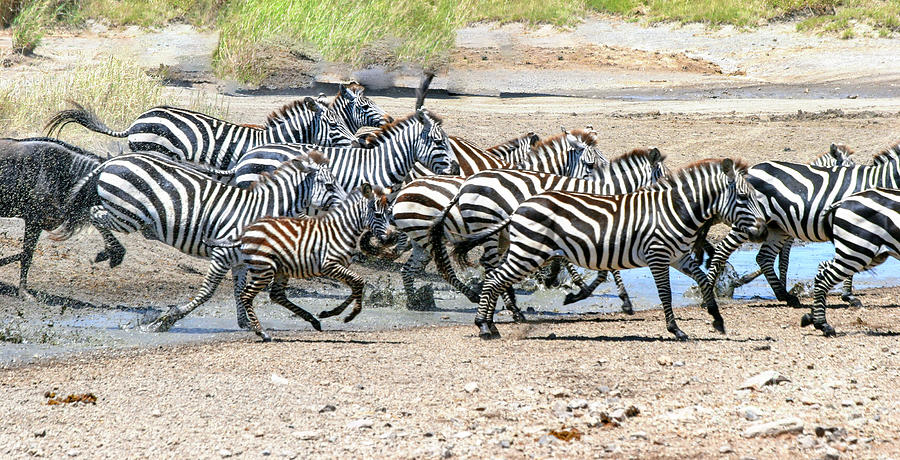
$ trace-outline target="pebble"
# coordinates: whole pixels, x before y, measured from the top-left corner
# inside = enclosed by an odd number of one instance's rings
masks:
[[[511,447],[511,441],[507,440],[501,440],[499,444],[501,448],[507,448]]]
[[[764,386],[777,384],[784,381],[790,381],[789,378],[773,370],[769,370],[746,379],[738,389],[750,389],[761,390]]]
[[[776,436],[787,433],[798,433],[803,431],[803,421],[795,417],[791,417],[770,422],[754,424],[745,430],[742,435],[747,438],[770,436]]]
[[[471,382],[467,384],[466,384],[464,388],[464,391],[468,393],[473,393],[479,391],[479,387],[477,383],[475,382]]]
[[[682,367],[686,364],[682,361],[676,361],[671,364],[675,367]]]
[[[749,421],[754,421],[760,419],[760,410],[753,406],[745,406],[738,409],[738,414],[745,419]]]
[[[832,447],[826,445],[823,450],[823,460],[838,460],[840,457],[840,452]]]
[[[630,438],[633,439],[649,440],[649,437],[647,433],[643,431],[638,431],[630,434]]]
[[[347,428],[352,430],[355,429],[369,429],[373,427],[374,421],[367,419],[360,419],[350,422],[346,426]]]
[[[657,363],[662,366],[668,366],[672,365],[673,361],[671,357],[665,356],[659,356],[657,359]]]
[[[805,449],[811,448],[815,447],[818,443],[817,439],[811,435],[802,435],[797,437],[797,442],[800,448]]]
[[[315,440],[321,438],[321,433],[315,430],[308,430],[306,431],[296,431],[292,433],[293,437],[300,440]]]
[[[271,455],[271,451],[267,449],[265,449],[260,452],[260,454],[263,456],[269,456]]]
[[[223,448],[218,451],[220,457],[224,458],[228,458],[232,456],[233,455],[231,451]]]
[[[328,404],[324,406],[318,411],[319,413],[332,412],[336,411],[336,407],[334,405]]]
[[[610,390],[610,388],[609,387],[605,385],[600,385],[597,390],[602,394],[608,393]]]
[[[729,445],[728,444],[724,445],[719,448],[719,452],[722,454],[726,454],[731,453],[733,452],[733,448]]]
[[[803,405],[806,405],[811,406],[819,403],[807,396],[801,396],[799,400]]]
[[[555,388],[551,390],[550,394],[554,397],[561,398],[561,397],[565,397],[569,395],[569,391],[567,389],[561,388]]]
[[[580,409],[588,407],[588,401],[584,399],[574,399],[568,402],[568,408],[571,410]]]
[[[271,373],[271,380],[273,384],[280,385],[285,385],[290,384],[290,380],[287,379],[275,373]]]
[[[162,415],[160,410],[158,409],[154,409],[151,413],[152,416],[155,417],[159,417]]]
[[[620,408],[613,411],[609,414],[610,418],[617,421],[624,421],[626,418],[626,412],[624,409]]]
[[[469,431],[460,431],[454,435],[454,437],[460,439],[464,439],[472,436],[473,433]]]
[[[71,457],[75,457],[80,455],[80,451],[77,449],[71,449],[67,451],[67,455]]]
[[[265,433],[264,432],[263,430],[259,429],[255,431],[254,434],[255,437],[263,437]]]
[[[538,444],[540,445],[544,445],[551,444],[554,440],[553,436],[547,435],[546,434],[541,436],[538,440]]]
[[[841,406],[846,407],[850,407],[854,406],[854,402],[852,400],[846,399],[841,401]]]

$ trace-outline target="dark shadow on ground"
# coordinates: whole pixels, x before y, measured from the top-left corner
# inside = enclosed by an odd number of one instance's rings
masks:
[[[583,336],[579,335],[573,336],[558,336],[551,334],[551,335],[540,337],[528,337],[522,340],[559,341],[588,341],[611,342],[683,342],[673,337],[645,336],[630,335],[620,336]],[[776,341],[770,337],[737,339],[725,337],[702,337],[700,338],[689,338],[686,342],[696,341],[699,342],[733,342],[738,343]]]

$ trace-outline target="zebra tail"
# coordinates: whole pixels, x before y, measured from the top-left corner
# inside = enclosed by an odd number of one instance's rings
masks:
[[[47,135],[53,137],[55,132],[57,137],[66,125],[70,123],[77,123],[92,131],[105,134],[113,137],[124,138],[128,136],[128,131],[113,131],[102,122],[91,110],[87,109],[75,102],[70,100],[69,102],[75,108],[63,110],[55,114],[48,122],[46,126]]]
[[[474,248],[481,245],[485,240],[499,232],[508,226],[512,220],[512,215],[503,220],[503,221],[477,233],[466,235],[455,234],[462,240],[454,245],[453,254],[461,264],[468,265],[467,258],[467,253]]]
[[[104,163],[101,163],[86,176],[79,180],[68,193],[63,212],[66,221],[49,233],[50,238],[57,241],[67,240],[89,222],[90,208],[99,203],[99,197],[97,190],[99,179]]]

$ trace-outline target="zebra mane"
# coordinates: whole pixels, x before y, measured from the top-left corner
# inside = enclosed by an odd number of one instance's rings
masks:
[[[897,143],[892,146],[873,156],[873,164],[877,165],[891,162],[896,161],[900,158],[900,143]]]
[[[587,130],[577,129],[573,129],[567,132],[581,140],[581,141],[590,146],[596,146],[598,141],[596,133]],[[566,136],[566,133],[559,133],[539,140],[532,146],[532,153],[540,149],[558,142]]]
[[[366,135],[365,142],[367,147],[373,147],[381,144],[383,140],[390,138],[395,133],[403,130],[411,123],[418,121],[417,112],[414,112],[402,118],[397,118],[393,121],[385,124],[379,128],[372,131]],[[428,111],[428,117],[432,119],[435,123],[439,125],[443,123],[443,119]]]
[[[654,149],[650,149],[636,148],[619,156],[615,158],[610,160],[611,163],[616,162],[622,161],[626,161],[633,158],[648,158],[652,156]],[[656,155],[658,155],[658,162],[663,162],[667,157],[656,149]]]
[[[721,163],[726,159],[722,158],[716,159],[703,159],[684,166],[670,173],[665,180],[661,180],[654,186],[656,190],[669,188],[668,186],[681,183],[692,178],[696,172],[706,169],[713,170],[722,170]],[[747,163],[741,159],[732,159],[735,170],[745,175],[749,168]]]
[[[248,186],[246,189],[252,191],[263,187],[275,180],[276,177],[286,172],[297,171],[307,173],[312,171],[304,164],[300,158],[293,158],[284,162],[272,171],[264,171],[259,174],[259,178]]]
[[[532,148],[541,140],[532,132],[526,134],[513,138],[486,149],[484,150],[490,151],[503,148],[512,147],[517,147],[521,141],[527,138],[532,140]]]
[[[314,112],[318,103],[310,97],[306,97],[304,98],[293,101],[285,105],[269,114],[266,121],[265,127],[271,127],[280,123],[290,117],[290,112],[298,110],[304,110]],[[242,125],[253,128],[255,126],[249,125]]]
[[[330,160],[321,152],[317,150],[311,150],[306,154],[309,159],[318,165],[323,165],[328,164]]]

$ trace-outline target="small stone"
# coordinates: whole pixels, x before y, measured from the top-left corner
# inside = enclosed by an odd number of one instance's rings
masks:
[[[797,439],[798,446],[802,449],[807,449],[815,447],[818,443],[817,439],[811,435],[800,435]]]
[[[292,433],[293,437],[300,440],[316,440],[321,437],[321,433],[315,430],[309,430],[307,431],[296,431]]]
[[[811,406],[817,404],[817,402],[809,397],[807,396],[801,396],[799,400],[803,405],[806,405]]]
[[[573,410],[580,409],[588,407],[588,401],[584,399],[574,399],[568,402],[568,409]]]
[[[719,452],[722,454],[726,454],[731,453],[733,452],[733,448],[730,445],[726,444],[719,448]]]
[[[626,415],[626,411],[623,409],[619,408],[610,413],[609,416],[612,419],[620,422],[625,420],[627,416]]]
[[[324,406],[317,412],[321,413],[332,412],[336,411],[336,407],[334,405],[328,404]]]
[[[265,449],[260,452],[260,454],[263,456],[269,456],[271,455],[271,451],[269,449]]]
[[[665,356],[659,356],[657,359],[657,363],[662,366],[671,366],[673,362],[671,357]]]
[[[840,452],[834,448],[830,446],[826,445],[823,450],[823,460],[838,460],[840,457]]]
[[[760,413],[759,409],[753,406],[745,406],[738,409],[738,414],[745,419],[749,421],[754,421],[760,419]]]
[[[787,433],[798,433],[803,431],[803,421],[795,417],[791,417],[770,422],[754,424],[745,430],[742,435],[747,438],[771,436],[776,436]]]
[[[544,445],[551,444],[554,440],[553,436],[547,435],[546,434],[541,436],[538,440],[538,444],[540,445]]]
[[[466,384],[464,388],[464,391],[468,393],[473,393],[479,391],[479,387],[477,383],[475,382],[471,382],[467,384]]]
[[[223,448],[218,451],[220,457],[224,458],[228,458],[232,456],[233,455],[231,451]]]
[[[846,399],[841,401],[841,406],[846,407],[851,407],[855,404],[854,403],[853,401],[849,399]]]
[[[468,431],[460,431],[454,435],[454,437],[460,439],[464,439],[472,436],[472,432]]]
[[[560,398],[568,396],[569,392],[567,389],[559,388],[553,388],[555,389],[551,389],[550,394],[554,397]]]
[[[75,457],[80,455],[80,451],[77,449],[71,449],[67,451],[67,455],[71,457]]]
[[[41,429],[43,430],[35,431],[34,433],[34,437],[45,437],[47,433],[47,430],[45,429]]]
[[[360,419],[350,422],[346,426],[347,428],[352,430],[357,429],[369,429],[373,427],[374,421],[367,419]]]
[[[152,416],[155,417],[161,417],[161,411],[158,409],[154,409],[151,413]]]
[[[499,444],[501,448],[507,448],[511,447],[511,441],[507,440],[501,440]]]
[[[446,458],[450,458],[454,455],[453,454],[450,448],[447,448],[442,452],[441,457],[441,458],[448,459]]]
[[[259,438],[264,436],[265,434],[265,432],[261,429],[259,429],[254,432],[254,437],[255,437]]]
[[[686,364],[682,361],[676,361],[671,364],[675,367],[682,367]]]
[[[630,438],[633,439],[649,440],[649,437],[647,433],[643,431],[638,431],[630,434]]]
[[[752,389],[759,390],[767,385],[774,385],[780,382],[785,382],[790,381],[789,378],[773,370],[769,370],[761,373],[749,378],[743,382],[739,388],[742,389]]]
[[[640,413],[640,409],[633,405],[632,405],[625,409],[625,415],[628,417],[635,417],[639,415]]]
[[[602,394],[608,393],[610,390],[610,388],[609,387],[605,385],[600,385],[602,386],[598,387],[598,391]]]
[[[287,385],[291,383],[290,380],[287,379],[275,373],[271,373],[271,380],[273,384],[280,385]]]

